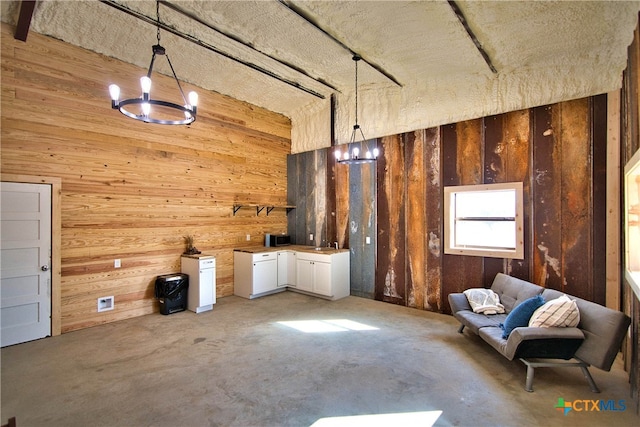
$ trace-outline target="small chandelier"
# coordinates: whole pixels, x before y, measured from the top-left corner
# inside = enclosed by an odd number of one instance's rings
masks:
[[[362,59],[360,55],[355,54],[352,58],[355,63],[355,122],[349,144],[350,145],[354,144],[358,130],[366,146],[366,150],[363,157],[360,157],[360,149],[357,147],[353,147],[350,153],[348,148],[343,152],[337,148],[334,154],[338,163],[348,164],[363,163],[367,163],[376,161],[380,151],[375,147],[370,152],[364,134],[358,122],[358,62]]]
[[[196,92],[190,92],[188,96],[188,102],[164,47],[160,46],[160,31],[159,4],[157,0],[156,5],[157,29],[157,44],[152,46],[152,56],[147,75],[140,79],[142,94],[139,98],[135,98],[120,100],[120,88],[114,84],[109,85],[109,90],[112,101],[112,108],[118,110],[127,117],[148,123],[175,125],[188,125],[196,120],[198,96]],[[183,105],[161,100],[151,99],[150,95],[151,83],[151,75],[156,55],[165,56],[182,97]],[[156,111],[152,111],[151,105],[160,107]],[[138,112],[133,111],[132,106],[138,106]]]

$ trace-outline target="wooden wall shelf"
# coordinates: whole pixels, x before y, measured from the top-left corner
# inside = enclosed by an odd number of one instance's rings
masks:
[[[244,207],[256,207],[256,215],[258,215],[262,210],[266,209],[266,215],[268,216],[273,209],[280,208],[286,209],[287,215],[291,210],[296,208],[296,206],[290,205],[271,205],[249,204],[234,204],[233,208],[233,212],[234,216],[238,210]]]

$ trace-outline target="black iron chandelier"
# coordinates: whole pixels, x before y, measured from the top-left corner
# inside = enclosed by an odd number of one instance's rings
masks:
[[[362,141],[365,145],[365,152],[362,158],[360,155],[360,147],[353,147],[350,152],[348,147],[344,152],[337,148],[334,154],[338,163],[346,164],[365,163],[376,161],[379,154],[378,148],[374,146],[373,150],[369,150],[367,141],[362,130],[362,129],[358,123],[358,62],[362,59],[360,55],[354,54],[352,58],[355,63],[355,122],[348,146],[352,145],[356,142],[356,137],[359,130]]]
[[[157,44],[152,46],[152,56],[147,75],[140,78],[142,96],[135,98],[120,100],[120,88],[114,84],[109,85],[109,90],[112,101],[112,108],[118,110],[127,117],[148,123],[172,125],[188,125],[196,120],[198,96],[196,92],[189,92],[187,100],[169,58],[166,54],[165,48],[160,45],[160,30],[159,3],[157,0],[156,4],[157,38]],[[166,101],[150,98],[151,76],[156,55],[165,56],[182,97],[183,105]]]

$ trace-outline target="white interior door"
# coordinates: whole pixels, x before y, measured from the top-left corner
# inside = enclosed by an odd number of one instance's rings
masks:
[[[2,347],[45,337],[51,334],[51,186],[44,184],[31,184],[2,182],[0,204],[0,339]]]

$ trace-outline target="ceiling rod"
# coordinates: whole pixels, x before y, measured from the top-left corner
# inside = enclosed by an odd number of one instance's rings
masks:
[[[494,74],[498,74],[497,70],[493,64],[488,54],[484,49],[482,45],[468,24],[466,18],[459,7],[454,0],[447,0],[450,6],[454,13],[461,23],[474,44],[486,63],[490,69]]]
[[[100,2],[113,7],[118,10],[126,13],[147,23],[158,26],[164,30],[184,39],[218,54],[280,81],[314,96],[321,99],[325,99],[324,95],[304,86],[297,82],[290,80],[260,66],[236,57],[221,50],[195,37],[177,30],[174,28],[162,22],[159,23],[155,20],[139,12],[133,10],[113,0],[99,0]]]
[[[397,85],[402,88],[404,86],[393,76],[381,67],[367,60],[360,54],[351,49],[351,48],[339,40],[317,24],[312,16],[294,4],[287,0],[276,0],[282,5],[290,10],[327,36],[340,46],[350,52],[352,56],[358,55],[363,61]]]
[[[315,78],[299,67],[268,54],[259,50],[249,43],[246,42],[234,35],[224,31],[210,24],[199,17],[177,5],[171,3],[165,0],[160,0],[159,3],[181,14],[186,17],[203,25],[209,29],[238,43],[277,62],[282,65],[291,69],[335,91],[339,91],[337,88],[322,79]]]

